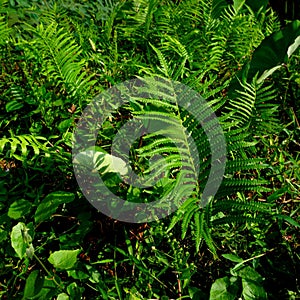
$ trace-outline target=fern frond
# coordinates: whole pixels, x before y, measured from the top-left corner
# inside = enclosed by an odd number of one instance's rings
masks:
[[[238,121],[238,126],[242,127],[250,118],[255,105],[256,95],[256,90],[253,86],[253,85],[246,83],[241,83],[241,85],[244,89],[244,91],[237,91],[239,95],[237,99],[232,99],[229,104],[232,107],[231,110],[234,110],[235,114],[234,119]]]
[[[251,159],[236,159],[232,161],[227,161],[226,168],[227,173],[233,173],[238,171],[251,170],[264,169],[270,165],[263,163],[265,160],[258,158],[254,159],[254,158]]]
[[[172,76],[172,68],[170,67],[170,63],[167,62],[167,60],[161,51],[157,48],[151,44],[150,45],[157,55],[160,64],[160,68],[159,69],[163,74],[166,78],[171,78]]]
[[[184,239],[188,230],[189,226],[190,226],[190,222],[192,218],[196,213],[197,215],[197,210],[199,210],[199,207],[196,205],[192,206],[190,205],[188,210],[185,211],[181,224],[181,238]]]
[[[270,214],[271,212],[271,205],[267,203],[251,201],[247,201],[231,200],[226,199],[228,200],[216,201],[213,205],[213,215],[217,215],[218,212],[229,212],[233,210],[239,211],[254,212],[261,212]]]
[[[14,136],[10,138],[0,138],[0,152],[9,157],[14,157],[19,160],[23,161],[30,154],[32,149],[34,156],[39,155],[41,151],[45,153],[50,152],[47,146],[48,142],[46,138],[41,136],[37,137],[30,135],[20,135],[18,136]]]
[[[231,99],[229,103],[229,110],[233,111],[232,119],[238,122],[238,126],[247,128],[252,127],[252,130],[258,134],[260,133],[271,132],[278,129],[278,120],[277,116],[278,112],[278,105],[274,104],[274,99],[276,99],[277,92],[272,85],[264,85],[263,83],[257,84],[255,78],[252,83],[240,83],[244,90],[242,91],[237,91],[238,95],[236,99]]]
[[[0,33],[1,31],[0,38],[0,46],[5,45],[7,43],[9,36],[11,32],[11,30],[8,26],[6,19],[6,17],[2,16],[0,16]]]
[[[216,198],[224,198],[225,196],[229,196],[234,194],[237,192],[249,191],[270,192],[271,190],[272,189],[265,187],[270,183],[266,180],[256,179],[249,180],[251,179],[235,178],[224,178],[222,182],[222,184],[217,193]]]
[[[194,214],[195,236],[195,240],[196,252],[200,251],[199,250],[200,244],[202,239],[203,239],[211,252],[213,253],[214,257],[217,257],[217,254],[215,245],[213,239],[211,235],[211,221],[212,205],[210,204],[200,210],[197,210]]]
[[[92,74],[87,74],[83,69],[85,63],[81,55],[82,49],[76,43],[73,37],[63,28],[59,28],[57,23],[52,22],[46,27],[41,23],[37,28],[29,27],[30,32],[31,31],[38,36],[35,42],[35,46],[40,47],[39,51],[42,51],[44,58],[45,63],[46,61],[45,71],[48,72],[55,82],[52,83],[60,87],[61,91],[66,91],[70,96],[74,97],[83,98],[83,96],[87,97],[87,93],[96,81],[92,80]]]

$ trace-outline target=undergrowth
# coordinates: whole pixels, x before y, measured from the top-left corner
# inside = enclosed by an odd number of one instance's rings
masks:
[[[288,21],[282,29],[276,14],[264,1],[260,2],[214,0],[170,1],[145,0],[65,1],[12,1],[0,0],[0,95],[0,243],[0,294],[2,299],[275,299],[297,299],[299,295],[299,195],[300,181],[299,132],[300,94],[299,51],[300,21]],[[98,135],[98,169],[103,173],[106,183],[115,194],[129,201],[152,202],[183,182],[173,200],[181,206],[174,213],[159,221],[134,224],[118,221],[97,211],[85,198],[76,181],[72,160],[72,144],[77,123],[85,107],[100,93],[130,78],[145,82],[145,90],[153,101],[138,98],[121,107],[108,117]],[[175,123],[187,129],[194,140],[200,163],[199,175],[193,167],[192,151],[185,138],[176,144],[162,136],[162,131],[142,138],[132,150],[132,165],[137,173],[158,172],[157,166],[168,160],[167,175],[151,188],[142,190],[121,182],[105,162],[117,131],[131,118],[148,118],[151,110],[156,112],[149,119],[162,121],[169,136],[179,135]],[[160,95],[169,88],[170,80],[184,84],[204,97],[218,118],[226,143],[226,164],[223,180],[218,191],[205,207],[200,205],[210,173],[212,150],[204,129],[196,121],[195,114],[207,112],[197,102],[193,108],[195,116],[179,107],[175,96],[167,103]],[[158,78],[160,84],[153,89],[145,78]],[[152,155],[161,156],[155,165],[147,164]],[[180,175],[181,168],[186,170],[184,181]],[[193,183],[192,193],[187,194],[187,187]]]

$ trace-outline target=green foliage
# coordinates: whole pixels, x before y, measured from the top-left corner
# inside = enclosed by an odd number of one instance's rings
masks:
[[[216,280],[213,284],[210,293],[210,299],[236,299],[238,296],[238,292],[242,287],[242,293],[243,299],[247,300],[254,299],[267,299],[267,295],[264,289],[261,284],[262,278],[253,268],[247,266],[234,273],[237,275],[230,277],[224,277]]]
[[[235,299],[239,297],[244,297],[241,299],[268,299],[264,288],[262,284],[263,280],[262,276],[253,268],[245,264],[256,257],[244,260],[237,256],[232,254],[224,254],[223,257],[229,260],[234,262],[238,262],[230,271],[231,276],[226,276],[222,278],[217,279],[213,284],[210,291],[210,299]],[[263,254],[258,256],[265,255]]]
[[[263,1],[218,1],[214,0],[168,1],[145,0],[115,1],[51,1],[1,0],[0,5],[0,132],[0,255],[0,297],[4,299],[137,299],[148,298],[237,299],[276,299],[299,294],[296,278],[299,261],[298,248],[300,175],[299,170],[299,83],[299,21],[288,22],[283,30],[274,11]],[[151,202],[178,188],[172,199],[180,208],[168,218],[148,224],[126,224],[106,218],[89,205],[79,189],[74,176],[71,153],[74,128],[85,106],[100,92],[124,80],[148,77],[161,78],[160,87],[144,87],[151,99],[137,97],[111,115],[100,130],[96,147],[75,158],[82,161],[93,161],[110,189],[122,198],[135,202]],[[201,206],[202,194],[210,174],[211,152],[208,139],[195,117],[179,107],[176,97],[164,102],[163,92],[170,89],[165,78],[181,82],[204,96],[218,118],[226,139],[227,157],[224,179],[215,197],[205,207]],[[145,176],[164,174],[152,188],[141,189],[123,184],[117,174],[126,175],[128,170],[121,158],[110,154],[111,143],[118,130],[132,117],[151,127],[151,121],[158,121],[165,125],[160,131],[144,136],[132,146],[128,157],[136,174]],[[195,151],[199,153],[200,173],[195,172],[192,158]],[[195,141],[195,149],[188,144],[183,126]],[[192,109],[197,114],[202,108],[196,105]],[[159,157],[154,163],[148,163],[153,156]],[[171,139],[180,137],[176,143]]]

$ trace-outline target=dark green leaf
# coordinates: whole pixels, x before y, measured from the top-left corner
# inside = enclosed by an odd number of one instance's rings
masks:
[[[232,282],[227,276],[216,280],[213,284],[210,291],[210,300],[236,300],[238,288],[237,281]]]
[[[57,191],[47,195],[39,205],[35,213],[35,222],[39,223],[44,221],[50,218],[53,213],[55,213],[59,205],[71,202],[73,201],[75,197],[73,193],[61,191]]]
[[[81,295],[82,293],[81,288],[76,284],[78,283],[74,282],[70,284],[67,287],[67,291],[70,296],[70,299],[74,300],[78,300],[82,299]]]
[[[13,219],[18,219],[28,214],[29,213],[32,206],[32,205],[29,201],[22,199],[21,199],[12,203],[8,211],[8,216]]]
[[[296,39],[300,34],[300,21],[296,20],[286,26],[286,28],[267,37],[254,52],[249,68],[247,77],[252,78],[258,72],[260,77],[265,70],[269,70],[280,64],[286,62],[288,55],[288,50],[290,46],[294,44]]]
[[[39,293],[43,286],[44,282],[44,277],[41,277],[38,270],[33,270],[35,271],[32,271],[28,277],[27,277],[24,290],[24,299],[30,299]]]
[[[5,106],[7,112],[9,112],[21,109],[23,107],[23,103],[20,102],[16,100],[15,100],[8,102]]]
[[[262,280],[262,279],[261,275],[252,268],[249,266],[244,266],[244,267],[235,271],[235,275],[240,277],[244,279],[253,280],[251,281],[261,282]]]
[[[263,287],[258,283],[254,281],[248,279],[244,279],[243,277],[242,281],[243,291],[242,293],[245,300],[254,300],[258,299],[262,300],[267,299],[267,295]]]
[[[273,217],[276,218],[280,220],[283,220],[298,228],[300,228],[300,224],[293,219],[289,216],[285,215],[277,215]]]

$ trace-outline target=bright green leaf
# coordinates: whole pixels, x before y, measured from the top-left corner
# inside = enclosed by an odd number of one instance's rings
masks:
[[[245,3],[246,0],[234,0],[233,3],[234,8],[237,13],[242,7]]]
[[[67,269],[71,269],[75,264],[77,260],[77,256],[80,252],[82,250],[76,249],[78,250],[62,250],[53,252],[48,259],[49,262],[57,269],[65,270]]]
[[[69,270],[67,271],[68,275],[68,276],[73,277],[71,278],[81,280],[84,279],[89,278],[89,275],[86,273],[80,270]]]
[[[27,245],[27,241],[25,241],[23,235],[24,233],[27,229],[24,223],[20,222],[12,228],[11,237],[11,244],[13,248],[17,254],[20,259],[22,259],[24,256],[26,252]]]
[[[237,262],[239,263],[243,261],[243,259],[233,254],[223,254],[222,256],[227,259],[233,262]]]
[[[23,103],[18,102],[20,101],[14,100],[9,102],[8,102],[5,107],[7,112],[9,112],[21,109],[23,107]]]
[[[275,71],[283,67],[281,66],[283,65],[279,65],[277,66],[276,66],[268,70],[265,70],[261,76],[257,79],[257,83],[259,84],[263,82],[266,78],[270,77]]]
[[[58,126],[59,131],[62,132],[66,132],[68,128],[72,125],[73,121],[72,119],[68,119],[61,121]]]
[[[69,297],[66,293],[62,293],[58,295],[57,300],[69,300]]]
[[[300,44],[300,34],[295,40],[293,44],[289,46],[287,53],[289,59],[291,56],[296,50],[298,48]]]

